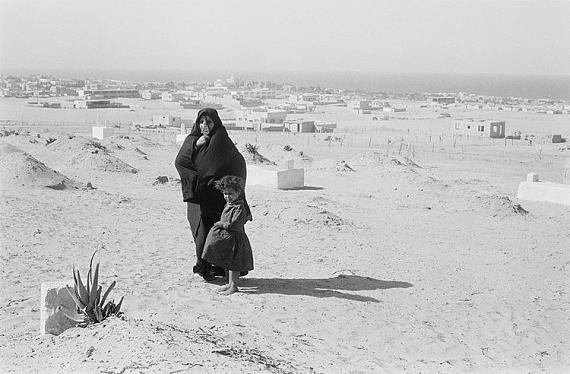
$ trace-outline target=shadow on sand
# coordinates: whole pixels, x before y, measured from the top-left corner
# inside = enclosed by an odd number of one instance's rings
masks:
[[[301,187],[296,187],[285,189],[288,190],[324,190],[324,188],[323,187],[313,186],[305,186]]]
[[[242,278],[240,281],[240,291],[245,293],[258,294],[270,293],[288,295],[303,295],[324,298],[333,297],[363,302],[381,302],[372,297],[343,292],[340,291],[359,291],[398,288],[408,288],[414,286],[411,283],[399,281],[388,281],[354,275],[345,275],[341,274],[333,278],[325,279],[306,279],[262,278]]]

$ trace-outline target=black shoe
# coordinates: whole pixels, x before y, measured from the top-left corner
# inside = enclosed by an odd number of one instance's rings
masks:
[[[241,271],[240,274],[240,276],[244,276],[248,275],[248,271]]]
[[[214,273],[210,270],[210,266],[206,263],[201,263],[196,265],[193,268],[193,273],[200,275],[205,281],[211,281],[215,279]]]

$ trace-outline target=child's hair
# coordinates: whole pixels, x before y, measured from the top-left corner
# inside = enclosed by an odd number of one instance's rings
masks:
[[[230,189],[236,191],[240,193],[244,190],[245,186],[245,181],[241,178],[237,176],[227,175],[220,179],[215,182],[215,187],[222,192]]]

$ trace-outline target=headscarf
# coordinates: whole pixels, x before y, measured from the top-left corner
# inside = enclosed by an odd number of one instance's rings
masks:
[[[246,180],[247,172],[245,161],[228,134],[216,110],[211,108],[206,108],[199,111],[196,120],[190,133],[186,138],[175,160],[175,165],[181,178],[182,192],[184,201],[198,204],[213,215],[219,216],[223,210],[225,203],[222,193],[215,188],[214,182],[227,174],[240,177]],[[200,147],[196,148],[196,142],[201,135],[199,121],[206,115],[211,118],[213,123],[209,133],[210,140]],[[251,219],[251,212],[243,194],[246,213]]]

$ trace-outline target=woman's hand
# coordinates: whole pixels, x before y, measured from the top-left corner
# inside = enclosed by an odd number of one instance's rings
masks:
[[[210,138],[210,137],[206,135],[201,135],[196,142],[196,146],[199,147],[203,146],[203,145],[208,143]]]

